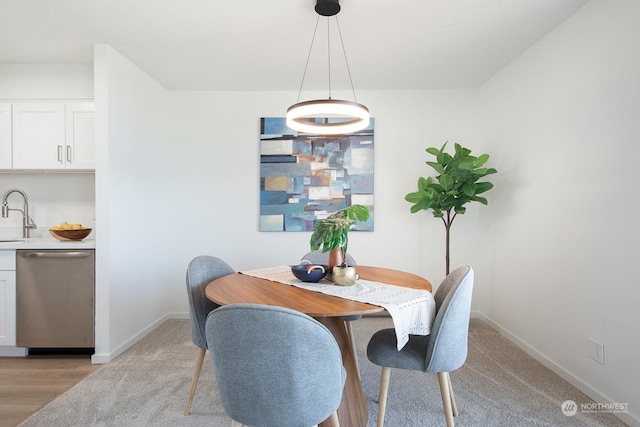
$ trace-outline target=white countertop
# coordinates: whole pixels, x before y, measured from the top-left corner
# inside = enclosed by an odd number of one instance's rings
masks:
[[[22,239],[15,241],[0,241],[0,250],[31,249],[95,249],[95,239],[85,239],[81,241],[60,241],[52,237],[34,237],[36,238]]]

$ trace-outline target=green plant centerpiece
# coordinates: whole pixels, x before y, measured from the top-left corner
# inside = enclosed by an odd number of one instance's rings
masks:
[[[333,277],[334,283],[341,284],[353,284],[353,282],[349,283],[351,277],[347,279],[347,283],[339,283],[335,280],[344,275],[356,277],[355,269],[346,265],[346,257],[348,245],[349,233],[355,226],[358,221],[367,221],[370,215],[369,209],[363,205],[356,204],[339,210],[328,216],[327,218],[316,221],[314,229],[310,239],[310,247],[312,251],[330,252],[329,261],[329,266]],[[345,270],[350,267],[353,270]],[[344,269],[339,271],[336,268]]]
[[[418,179],[418,191],[407,194],[405,200],[414,204],[411,208],[411,214],[424,210],[432,210],[434,217],[442,219],[446,232],[446,275],[450,273],[450,231],[452,223],[458,214],[464,214],[466,210],[465,205],[471,202],[477,202],[487,205],[487,199],[479,195],[493,189],[493,184],[486,181],[480,182],[480,180],[488,175],[497,173],[497,169],[484,167],[489,158],[489,154],[483,154],[477,157],[472,155],[470,150],[456,143],[454,155],[448,154],[445,150],[447,142],[440,148],[427,148],[426,152],[434,156],[437,161],[427,161],[426,164],[433,168],[438,174],[435,179],[431,177]]]

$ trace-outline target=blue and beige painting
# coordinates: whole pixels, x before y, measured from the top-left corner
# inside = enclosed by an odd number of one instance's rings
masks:
[[[358,223],[355,230],[373,231],[374,165],[374,119],[370,121],[369,127],[353,134],[322,136],[299,133],[287,127],[285,118],[277,117],[261,118],[260,153],[260,231],[312,231],[316,220],[321,219],[338,210],[353,204],[362,204],[370,209],[371,215],[367,223]]]

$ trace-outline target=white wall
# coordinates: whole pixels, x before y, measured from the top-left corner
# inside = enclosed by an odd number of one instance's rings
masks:
[[[124,57],[104,44],[95,47],[96,127],[96,207],[97,211],[96,270],[96,354],[93,361],[108,360],[125,349],[177,307],[185,311],[184,305],[171,300],[169,291],[174,284],[167,279],[173,263],[166,250],[172,242],[171,226],[167,222],[170,177],[172,173],[171,146],[172,119],[166,90]]]
[[[310,232],[258,232],[259,197],[259,119],[263,116],[283,116],[286,109],[297,98],[295,93],[212,92],[177,92],[170,95],[175,108],[173,119],[180,126],[178,138],[172,145],[169,194],[171,207],[168,222],[174,231],[169,256],[176,310],[184,310],[184,271],[190,259],[200,254],[213,254],[221,257],[238,270],[278,264],[292,264],[309,250]],[[424,275],[438,285],[444,274],[444,228],[441,222],[423,214],[411,215],[403,195],[416,189],[418,176],[431,173],[424,162],[429,159],[424,149],[434,145],[440,146],[447,138],[472,146],[478,141],[477,112],[477,91],[446,91],[366,92],[358,94],[359,100],[367,105],[375,119],[375,231],[353,233],[348,248],[360,264],[388,266]],[[454,263],[474,262],[475,251],[464,252],[464,236],[454,233]]]
[[[493,254],[489,286],[482,290],[479,310],[514,338],[598,401],[627,402],[634,423],[639,424],[640,384],[640,345],[637,340],[639,289],[633,268],[638,253],[640,205],[635,187],[640,153],[640,25],[640,3],[633,0],[593,0],[487,83],[481,90],[482,132],[484,144],[492,147],[500,174],[496,176],[497,190],[494,199],[491,243]],[[605,345],[605,365],[601,365],[587,357],[588,337]]]
[[[93,66],[89,64],[0,64],[0,99],[20,100],[43,99],[64,99],[93,100]]]
[[[287,106],[296,98],[294,93],[204,92],[171,92],[171,102],[174,108],[172,120],[178,127],[176,140],[172,143],[167,194],[169,205],[167,223],[172,233],[167,263],[175,312],[186,311],[184,276],[186,265],[194,257],[203,253],[221,256],[237,270],[295,262],[309,250],[310,233],[264,233],[258,231],[259,193],[259,120],[261,116],[282,116]],[[425,147],[439,145],[448,137],[467,143],[477,139],[477,101],[476,90],[437,92],[383,92],[358,94],[371,110],[374,117],[379,114],[384,120],[376,120],[375,199],[375,231],[371,233],[355,233],[350,240],[350,250],[360,264],[383,265],[422,274],[438,284],[444,274],[444,228],[438,221],[409,213],[409,205],[403,198],[405,194],[414,190],[419,174],[427,174]],[[410,123],[426,124],[425,128]]]

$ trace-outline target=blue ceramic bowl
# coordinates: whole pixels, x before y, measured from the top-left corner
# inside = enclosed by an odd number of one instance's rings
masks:
[[[328,272],[328,266],[320,264],[300,264],[298,265],[292,265],[291,268],[293,274],[300,280],[304,282],[317,282],[324,278]]]

